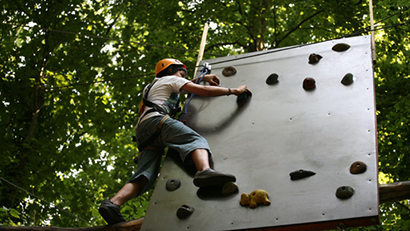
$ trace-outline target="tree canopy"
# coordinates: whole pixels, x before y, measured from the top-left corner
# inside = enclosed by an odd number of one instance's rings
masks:
[[[126,181],[135,167],[133,160],[138,151],[131,140],[138,117],[137,112],[143,87],[154,78],[153,72],[156,62],[165,57],[175,57],[186,63],[191,75],[194,69],[204,23],[210,23],[204,59],[295,45],[312,43],[344,37],[370,34],[369,1],[356,0],[336,1],[314,0],[263,0],[259,1],[243,0],[202,1],[196,0],[134,0],[122,1],[100,0],[68,0],[64,1],[32,0],[2,1],[0,20],[0,98],[0,143],[0,219],[3,225],[85,227],[105,224],[97,210],[99,203],[105,198],[112,196]],[[408,180],[410,176],[409,138],[410,134],[410,67],[408,58],[410,54],[410,2],[403,0],[374,0],[374,9],[377,61],[374,67],[375,76],[378,129],[380,182],[385,183]],[[364,228],[360,230],[405,230],[410,228],[410,216],[409,201],[382,204],[380,208],[382,225]],[[125,205],[122,211],[127,219],[143,217],[149,202],[151,191]]]

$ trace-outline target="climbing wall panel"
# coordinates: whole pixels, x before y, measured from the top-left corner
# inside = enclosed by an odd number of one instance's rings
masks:
[[[370,37],[364,36],[306,45],[206,60],[212,66],[212,72],[220,77],[222,87],[234,87],[246,84],[253,93],[251,98],[238,101],[236,96],[210,98],[194,97],[188,109],[187,124],[207,138],[211,147],[216,169],[234,174],[237,178],[238,193],[226,196],[202,191],[193,185],[193,178],[170,157],[166,157],[141,230],[247,230],[251,229],[288,230],[318,230],[378,224],[378,195],[376,127],[374,85],[370,45]],[[250,193],[257,189],[262,189],[268,192],[271,204],[250,208],[239,204],[242,193]],[[193,213],[184,219],[177,218],[177,211],[183,204],[193,208]],[[166,184],[180,179],[181,186],[173,191],[166,190]],[[237,73],[229,76],[223,76],[232,73],[233,68]]]

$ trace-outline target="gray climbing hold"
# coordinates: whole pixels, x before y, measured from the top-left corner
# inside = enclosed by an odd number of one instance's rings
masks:
[[[233,194],[239,191],[238,185],[233,182],[228,182],[224,184],[222,188],[222,194],[224,195],[228,195]]]
[[[352,187],[348,186],[342,186],[338,188],[336,192],[336,197],[338,197],[340,199],[348,199],[353,196],[354,192],[354,189]]]
[[[269,76],[266,80],[266,84],[271,85],[275,84],[279,82],[278,78],[279,76],[275,73],[274,73],[270,75]]]
[[[184,204],[184,205],[181,206],[177,211],[177,217],[181,219],[184,219],[188,217],[194,212],[194,208],[190,206]]]
[[[339,43],[335,45],[332,48],[332,50],[339,52],[342,52],[348,50],[351,46],[345,43]]]
[[[171,179],[166,182],[166,189],[169,191],[174,191],[180,187],[181,183],[179,179],[175,178],[173,179]]]
[[[308,60],[309,60],[308,63],[311,64],[315,64],[319,62],[323,57],[321,55],[313,53],[314,54],[310,54]]]
[[[316,173],[312,171],[300,169],[300,170],[295,171],[290,173],[289,175],[290,175],[291,180],[297,180],[302,179],[315,175]]]
[[[341,81],[341,83],[346,86],[347,86],[353,83],[354,79],[353,81],[353,74],[349,73],[347,73],[343,78]]]
[[[244,102],[245,102],[252,97],[252,92],[248,90],[245,90],[244,92],[237,97],[237,103],[240,104]]]

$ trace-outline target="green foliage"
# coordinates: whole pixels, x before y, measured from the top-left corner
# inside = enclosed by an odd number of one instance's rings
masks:
[[[15,226],[18,225],[14,223],[12,219],[12,218],[19,219],[20,217],[20,213],[15,209],[10,209],[3,206],[3,207],[0,208],[0,219],[2,222],[1,224],[0,222],[0,226]]]
[[[77,0],[57,1],[37,0],[16,0],[3,2],[0,17],[0,99],[0,176],[14,184],[14,186],[0,179],[0,217],[3,225],[49,225],[69,227],[81,227],[105,224],[97,210],[99,203],[105,198],[111,197],[125,183],[135,167],[132,161],[138,150],[130,140],[138,117],[137,112],[143,86],[152,80],[155,63],[165,57],[176,57],[188,65],[189,73],[193,72],[198,50],[204,23],[210,24],[204,59],[255,51],[322,41],[352,35],[368,34],[369,22],[367,1],[352,0],[342,1],[311,0],[307,1],[239,0],[206,1],[186,0],[149,1],[145,0],[118,1],[100,0],[89,1]],[[379,1],[374,1],[374,12],[377,29],[386,28],[376,31],[377,59],[375,74],[379,135],[380,171],[392,181],[408,180],[410,176],[410,164],[408,139],[410,118],[409,71],[409,2],[404,0]],[[407,201],[381,205],[381,226],[361,227],[356,230],[408,230],[410,221]],[[122,206],[125,219],[144,217],[152,191]]]

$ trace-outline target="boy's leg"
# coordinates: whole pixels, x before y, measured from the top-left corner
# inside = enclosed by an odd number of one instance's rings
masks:
[[[139,176],[135,181],[125,184],[110,201],[114,204],[118,205],[122,205],[123,204],[129,200],[134,198],[138,196],[141,191],[145,186],[148,181],[148,179],[144,176]]]
[[[209,161],[209,155],[207,150],[203,149],[195,149],[191,154],[192,159],[195,164],[197,171],[202,171],[206,169],[210,168]]]
[[[144,176],[140,176],[135,180],[124,185],[111,200],[105,199],[102,203],[99,208],[99,212],[104,219],[109,224],[114,224],[125,221],[125,220],[120,211],[120,206],[129,200],[138,196],[141,191],[145,186],[149,180]]]

